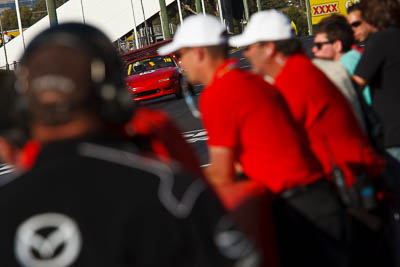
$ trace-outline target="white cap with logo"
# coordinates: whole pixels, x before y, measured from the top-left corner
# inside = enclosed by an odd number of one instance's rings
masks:
[[[158,49],[158,53],[161,55],[165,55],[176,51],[182,48],[191,47],[197,47],[212,46],[227,43],[227,37],[223,34],[225,30],[224,26],[220,22],[216,17],[209,15],[202,15],[200,14],[191,16],[185,19],[182,24],[178,29],[176,33],[172,42],[165,45]]]
[[[272,9],[273,10],[262,11],[257,13],[252,16],[245,30],[242,34],[234,36],[229,39],[229,45],[235,47],[247,46],[258,42],[267,41],[273,41],[290,39],[295,37],[291,23],[289,19],[283,14],[277,11]]]

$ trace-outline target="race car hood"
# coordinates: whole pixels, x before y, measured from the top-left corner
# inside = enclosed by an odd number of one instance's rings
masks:
[[[147,82],[153,81],[157,82],[159,79],[163,79],[171,77],[175,72],[178,69],[175,67],[167,67],[169,68],[164,68],[150,71],[135,75],[132,75],[126,78],[126,82],[129,84],[133,83],[136,85],[140,85],[144,83],[149,83]]]

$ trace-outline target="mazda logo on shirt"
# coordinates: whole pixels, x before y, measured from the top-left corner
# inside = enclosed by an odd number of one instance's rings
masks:
[[[15,252],[17,260],[24,266],[35,267],[66,267],[73,263],[77,258],[81,249],[82,244],[80,231],[76,223],[70,218],[62,214],[52,213],[46,213],[31,217],[20,225],[16,233],[15,242]]]

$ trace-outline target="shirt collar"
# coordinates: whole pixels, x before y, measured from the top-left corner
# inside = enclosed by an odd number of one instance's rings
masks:
[[[218,66],[214,74],[213,81],[217,79],[219,79],[227,73],[236,68],[237,68],[237,65],[238,61],[236,58],[232,58],[224,61],[223,63]]]
[[[37,156],[36,161],[33,167],[43,165],[50,161],[58,161],[63,160],[72,156],[73,158],[78,152],[78,146],[83,143],[100,143],[106,145],[114,145],[118,144],[125,143],[123,138],[118,136],[105,134],[100,134],[83,136],[76,138],[66,139],[44,144],[43,144],[41,149]]]

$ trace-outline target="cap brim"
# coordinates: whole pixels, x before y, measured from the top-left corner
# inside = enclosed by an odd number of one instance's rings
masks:
[[[177,44],[176,42],[172,41],[172,42],[161,47],[157,50],[159,55],[165,55],[178,51],[181,47],[182,49],[181,45]]]
[[[230,46],[235,47],[241,47],[250,45],[254,43],[252,39],[247,37],[243,34],[241,34],[229,38],[228,42]]]

